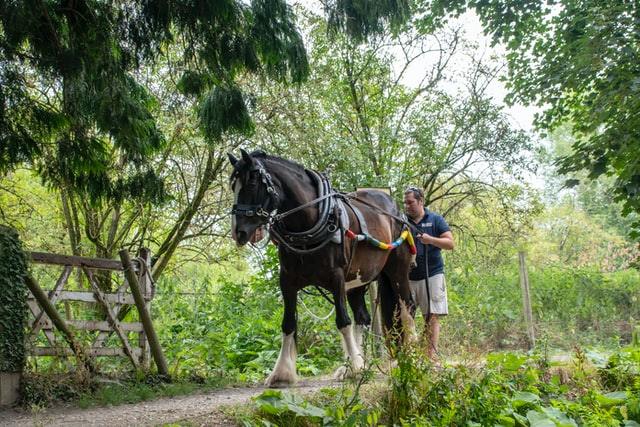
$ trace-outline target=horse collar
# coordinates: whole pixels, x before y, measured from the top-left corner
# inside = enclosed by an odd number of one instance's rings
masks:
[[[339,222],[339,218],[335,211],[336,204],[335,199],[336,194],[333,190],[328,180],[324,175],[312,170],[306,170],[317,184],[318,197],[310,201],[288,211],[275,215],[270,227],[270,232],[274,240],[283,245],[287,250],[299,254],[306,254],[314,252],[320,249],[330,242],[340,226]],[[310,206],[317,206],[318,212],[318,220],[310,229],[300,232],[296,232],[285,229],[282,219],[294,213]]]

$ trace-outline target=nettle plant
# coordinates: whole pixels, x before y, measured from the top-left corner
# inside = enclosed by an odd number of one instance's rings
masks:
[[[14,229],[0,225],[0,289],[3,289],[0,293],[0,372],[21,372],[25,362],[25,327],[27,316],[27,292],[24,280],[27,273],[27,260],[17,233]]]

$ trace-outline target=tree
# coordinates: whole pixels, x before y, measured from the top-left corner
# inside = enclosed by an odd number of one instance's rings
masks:
[[[581,170],[587,171],[589,180],[605,175],[616,177],[613,189],[616,200],[623,202],[623,213],[640,212],[640,147],[640,66],[640,9],[637,2],[622,0],[606,2],[595,0],[553,0],[542,2],[535,0],[472,0],[464,1],[426,0],[421,4],[429,24],[439,24],[449,13],[458,14],[470,7],[477,12],[487,32],[491,34],[496,43],[503,42],[508,50],[510,100],[541,106],[546,110],[536,121],[541,129],[552,130],[565,123],[572,123],[575,140],[572,153],[557,159],[561,173],[573,174]],[[633,236],[640,237],[640,220],[635,220]],[[578,179],[566,182],[570,185],[578,184]]]
[[[454,220],[458,213],[472,205],[486,217],[503,223],[501,227],[489,227],[495,235],[510,236],[517,227],[513,218],[517,210],[528,211],[534,207],[523,203],[529,193],[514,190],[523,182],[516,175],[532,171],[535,166],[530,138],[524,132],[513,129],[504,112],[489,99],[485,92],[490,81],[496,77],[497,69],[488,61],[476,61],[463,81],[467,88],[454,94],[447,93],[442,83],[453,76],[452,58],[472,52],[472,48],[464,46],[458,28],[427,35],[414,31],[395,37],[391,34],[380,36],[366,45],[355,46],[346,36],[328,39],[321,19],[310,17],[311,73],[308,82],[298,87],[269,86],[258,92],[257,137],[260,145],[269,151],[300,159],[307,166],[323,171],[330,171],[332,181],[343,191],[368,186],[391,187],[398,196],[409,183],[426,189],[427,203],[444,214],[461,228],[465,225]],[[405,76],[416,66],[423,70],[421,81],[408,85]],[[479,239],[488,240],[488,235],[475,235]],[[498,203],[484,203],[488,197]],[[503,204],[504,209],[494,209],[497,204]]]
[[[548,135],[552,145],[541,162],[545,164],[545,181],[548,193],[547,198],[549,206],[568,204],[574,206],[574,209],[582,211],[590,216],[592,221],[610,233],[622,236],[627,235],[632,227],[633,222],[638,220],[638,216],[634,211],[626,216],[622,216],[622,203],[617,201],[613,190],[615,186],[615,179],[610,176],[602,176],[597,179],[589,179],[587,171],[579,171],[573,176],[579,180],[579,184],[567,189],[564,183],[566,177],[558,174],[553,159],[572,154],[572,146],[575,142],[575,138],[572,133],[572,127],[568,124],[560,126]]]
[[[237,0],[217,3],[182,1],[103,2],[90,0],[69,2],[35,0],[22,2],[0,1],[0,172],[5,172],[24,162],[35,164],[44,179],[53,186],[91,196],[91,200],[136,198],[158,202],[164,197],[162,182],[149,163],[149,158],[163,146],[165,138],[158,128],[153,109],[156,101],[133,74],[142,66],[157,63],[170,43],[177,43],[183,47],[180,61],[187,66],[179,85],[185,93],[206,93],[200,111],[201,126],[213,143],[226,130],[249,131],[251,126],[244,98],[236,83],[237,76],[245,70],[285,81],[302,82],[308,71],[305,50],[289,7],[282,1],[255,1],[249,6]]]
[[[89,253],[110,258],[117,249],[152,243],[157,249],[153,276],[160,275],[182,241],[225,231],[216,225],[224,215],[223,167],[225,161],[224,152],[234,144],[233,134],[250,134],[253,129],[247,98],[237,82],[252,75],[288,84],[302,82],[309,73],[306,52],[294,22],[295,16],[284,1],[270,0],[208,2],[147,0],[134,2],[62,1],[33,0],[24,2],[0,1],[0,177],[23,164],[37,171],[48,185],[59,193],[61,210],[73,254]],[[375,7],[356,17],[364,26],[349,33],[363,40],[388,20],[400,23],[404,2],[397,2],[395,6]],[[327,6],[339,31],[354,11],[342,3]],[[95,249],[87,251],[85,237]]]

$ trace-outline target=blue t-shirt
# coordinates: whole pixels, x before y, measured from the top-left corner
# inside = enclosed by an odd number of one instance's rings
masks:
[[[425,254],[428,253],[428,268],[429,278],[437,274],[444,273],[444,264],[441,252],[441,248],[431,245],[425,245],[417,237],[418,232],[427,234],[435,237],[439,237],[450,229],[444,218],[439,214],[425,210],[425,216],[417,223],[410,219],[409,220],[415,225],[418,230],[412,230],[414,237],[417,251],[416,258],[416,267],[410,271],[409,276],[410,280],[421,280],[426,277]]]

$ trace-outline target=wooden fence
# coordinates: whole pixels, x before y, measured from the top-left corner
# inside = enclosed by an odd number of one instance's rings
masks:
[[[32,317],[29,322],[28,354],[32,356],[63,356],[76,355],[90,370],[94,366],[92,359],[97,356],[123,356],[128,358],[136,370],[148,370],[152,353],[160,374],[169,374],[149,315],[154,292],[154,287],[150,273],[150,252],[144,248],[133,261],[125,250],[120,252],[121,260],[102,259],[37,252],[29,253],[32,263],[63,267],[55,283],[46,284],[44,289],[32,276],[26,280],[31,293],[27,299]],[[70,310],[62,315],[56,308],[56,304],[67,306],[70,302],[92,304],[94,312],[104,312],[106,320],[80,320],[71,318]],[[105,292],[100,288],[97,277],[100,271],[107,271],[116,276],[123,277],[115,292]],[[133,307],[137,308],[140,320],[135,322],[123,322],[124,315]],[[69,288],[69,279],[75,272],[80,283],[88,283],[84,290]],[[91,345],[82,344],[76,336],[76,331],[86,331],[85,335],[93,337]],[[109,346],[109,337],[116,333],[118,346]],[[61,332],[66,342],[61,342],[54,332],[54,328]],[[134,343],[129,338],[130,333],[137,333],[137,339]],[[45,340],[37,340],[41,332]],[[39,346],[38,341],[47,343]]]

